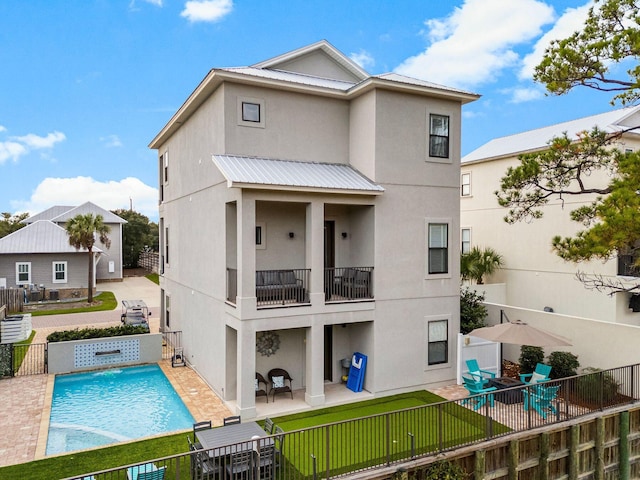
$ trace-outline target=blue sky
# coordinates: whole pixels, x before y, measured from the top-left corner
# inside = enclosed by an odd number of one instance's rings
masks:
[[[324,39],[352,58],[371,74],[395,72],[482,94],[481,99],[463,107],[462,155],[497,137],[610,110],[611,95],[580,89],[561,97],[545,97],[543,87],[532,82],[532,72],[550,39],[565,37],[582,26],[590,0],[329,0],[325,1],[233,0],[2,0],[0,8],[0,212],[38,212],[54,205],[78,205],[88,200],[108,209],[131,207],[157,221],[157,154],[147,146],[211,68],[250,65]]]

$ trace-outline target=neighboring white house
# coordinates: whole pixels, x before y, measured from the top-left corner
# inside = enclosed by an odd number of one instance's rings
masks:
[[[87,289],[88,257],[86,249],[77,250],[69,244],[69,238],[65,229],[66,222],[77,215],[89,213],[103,215],[104,223],[112,229],[108,235],[112,244],[108,250],[98,239],[94,248],[94,259],[95,265],[93,283],[109,281],[121,281],[123,277],[122,254],[122,225],[127,221],[89,201],[77,207],[63,206],[55,206],[24,220],[26,226],[0,239],[0,286],[5,288],[28,287],[36,291],[44,289],[47,300],[51,290],[57,290],[61,298],[67,296],[80,289]]]
[[[625,128],[640,125],[640,107],[629,107],[492,140],[464,157],[461,168],[461,234],[463,250],[475,246],[492,248],[502,255],[505,265],[485,283],[492,284],[503,284],[502,289],[496,289],[497,285],[486,285],[487,301],[538,310],[551,310],[556,313],[625,324],[640,325],[640,314],[629,308],[631,295],[627,293],[619,293],[612,296],[585,288],[575,275],[579,271],[601,275],[605,279],[627,281],[629,259],[625,257],[604,262],[594,261],[577,264],[564,261],[552,251],[551,242],[554,235],[571,236],[585,228],[570,219],[570,211],[589,203],[595,197],[583,196],[556,198],[543,208],[544,215],[541,219],[509,225],[503,220],[508,210],[499,206],[495,192],[500,189],[500,181],[509,166],[518,165],[518,155],[546,149],[550,140],[566,132],[572,139],[580,132],[596,127],[608,132],[618,132]],[[624,134],[615,146],[621,150],[637,150],[640,146],[640,135],[630,132]],[[603,171],[592,177],[605,186],[610,180]]]
[[[239,414],[247,418],[256,417],[255,372],[265,375],[273,367],[282,367],[292,375],[294,389],[304,389],[308,405],[325,405],[325,383],[339,383],[344,372],[340,361],[358,351],[368,356],[364,389],[379,396],[453,382],[456,377],[456,335],[459,331],[459,175],[461,106],[478,98],[475,94],[394,74],[371,76],[325,40],[249,67],[212,69],[149,145],[159,156],[162,329],[182,331],[185,358],[225,401],[233,401]]]

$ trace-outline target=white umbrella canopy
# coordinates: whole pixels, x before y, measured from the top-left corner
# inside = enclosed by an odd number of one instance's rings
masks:
[[[514,344],[543,347],[548,346],[572,346],[571,342],[566,338],[541,329],[536,328],[519,320],[515,320],[517,321],[504,323],[488,327],[484,327],[476,329],[470,332],[469,335],[496,342]]]

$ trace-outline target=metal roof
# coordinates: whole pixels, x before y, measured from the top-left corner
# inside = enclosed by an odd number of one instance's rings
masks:
[[[334,89],[345,92],[354,86],[356,83],[308,75],[299,73],[270,69],[264,69],[252,67],[232,67],[230,68],[221,68],[215,70],[230,72],[273,80],[278,80],[310,86]]]
[[[374,195],[384,193],[384,188],[373,182],[349,165],[269,159],[264,158],[226,155],[213,155],[212,159],[225,177],[229,187],[240,187],[287,190],[315,190]]]
[[[25,219],[23,222],[28,224],[41,220],[49,220],[56,223],[65,223],[72,218],[78,215],[85,215],[89,213],[102,215],[104,223],[115,223],[122,224],[127,223],[127,221],[109,211],[90,202],[86,202],[79,206],[54,206],[44,211]]]
[[[69,238],[65,229],[50,221],[46,220],[38,220],[0,239],[0,254],[23,254],[46,253],[67,253],[88,252],[83,248],[77,250],[69,244]],[[93,251],[97,253],[103,252],[100,248],[94,246]]]
[[[575,138],[578,133],[591,130],[596,126],[601,130],[612,133],[624,129],[623,121],[631,115],[638,111],[640,107],[629,107],[561,123],[512,135],[498,138],[492,140],[466,155],[461,159],[462,163],[484,160],[520,154],[548,148],[550,139],[562,135],[565,131],[569,138]]]

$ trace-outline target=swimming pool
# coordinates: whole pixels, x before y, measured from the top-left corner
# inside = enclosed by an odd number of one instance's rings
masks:
[[[118,368],[90,372],[56,376],[54,386],[46,453],[48,455],[101,446],[173,431],[191,428],[194,421],[188,410],[158,365],[146,365],[134,367]]]

